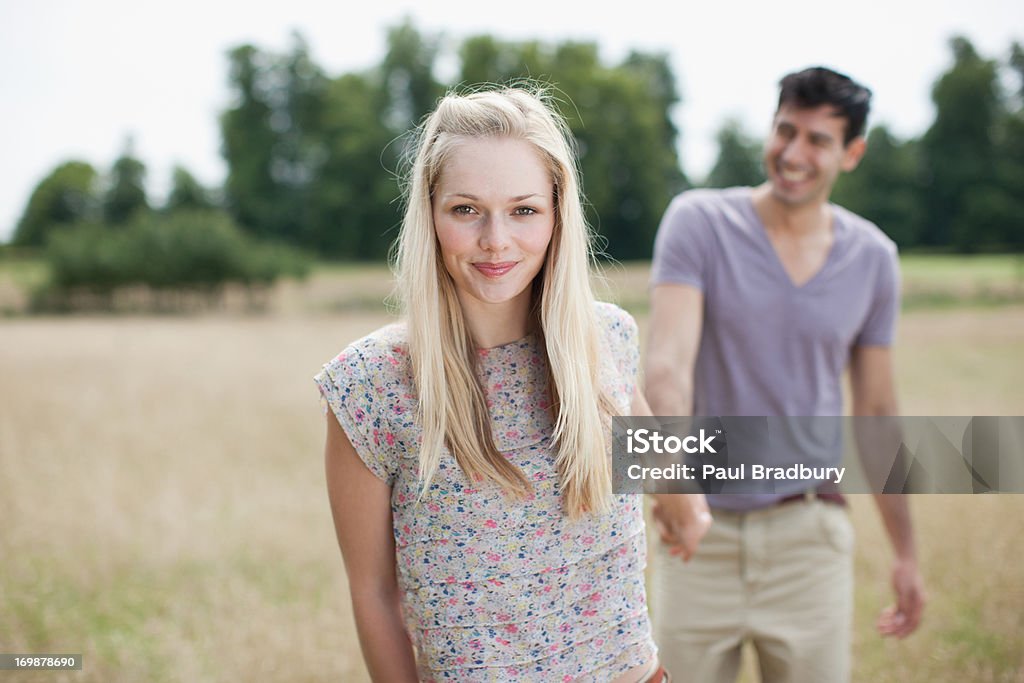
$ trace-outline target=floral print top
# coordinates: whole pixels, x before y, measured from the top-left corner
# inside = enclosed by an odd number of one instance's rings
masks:
[[[610,512],[571,521],[563,514],[551,438],[553,423],[549,410],[545,358],[534,336],[479,352],[478,373],[489,408],[495,444],[534,483],[532,498],[516,503],[506,500],[496,487],[468,481],[447,449],[428,492],[419,503],[417,400],[414,392],[404,326],[398,323],[383,328],[351,344],[314,378],[361,460],[378,477],[390,485],[398,577],[406,626],[415,648],[419,675],[422,681],[607,681],[655,658],[644,591],[645,541],[641,496],[616,495]],[[630,315],[614,305],[599,303],[595,307],[603,339],[601,379],[622,414],[629,414],[638,360],[637,327]]]

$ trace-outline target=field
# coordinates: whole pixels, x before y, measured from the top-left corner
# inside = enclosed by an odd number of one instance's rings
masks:
[[[184,316],[10,317],[0,326],[0,652],[84,654],[83,672],[0,674],[1,680],[101,682],[172,681],[365,681],[325,495],[322,470],[323,421],[311,375],[348,342],[388,320],[378,303],[389,289],[382,269],[337,267],[318,270],[310,282],[279,287],[266,316],[224,312]],[[870,501],[856,499],[852,508],[858,532],[855,681],[1024,682],[1024,574],[1019,545],[1024,496],[1000,496],[919,496],[912,503],[930,601],[922,630],[904,642],[884,642],[873,633],[874,618],[889,601],[887,544]],[[1024,306],[1014,294],[1019,282],[1011,260],[952,268],[941,260],[907,272],[907,291],[925,292],[903,315],[896,351],[902,409],[905,414],[1024,414]],[[611,269],[608,293],[636,313],[644,330],[644,266]]]

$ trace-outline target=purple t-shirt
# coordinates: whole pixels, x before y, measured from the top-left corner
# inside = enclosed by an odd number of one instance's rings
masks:
[[[823,266],[806,284],[796,287],[786,272],[753,205],[751,187],[722,190],[692,190],[675,197],[664,215],[655,243],[651,284],[688,284],[704,292],[703,328],[694,376],[694,414],[705,416],[838,416],[843,414],[841,377],[855,345],[886,346],[892,344],[899,305],[899,271],[895,244],[871,222],[832,204],[834,242]],[[718,496],[714,502],[721,507],[749,509],[807,487],[792,481],[792,492],[781,482],[776,496],[761,501],[749,496],[734,501]]]

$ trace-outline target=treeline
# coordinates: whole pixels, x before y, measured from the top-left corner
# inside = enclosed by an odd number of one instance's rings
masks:
[[[168,206],[217,205],[251,236],[303,248],[323,258],[338,260],[383,260],[397,232],[401,209],[398,175],[411,130],[452,84],[439,82],[435,68],[442,53],[441,36],[422,33],[409,20],[388,30],[386,55],[377,67],[364,72],[329,76],[314,61],[300,35],[284,55],[247,45],[237,47],[228,54],[231,105],[221,115],[222,152],[229,168],[222,189],[207,192],[183,169],[177,169]],[[590,220],[604,238],[604,250],[620,259],[646,258],[662,211],[671,195],[687,186],[676,151],[677,132],[669,113],[679,99],[667,55],[634,53],[615,65],[604,64],[594,43],[505,42],[479,35],[459,44],[457,83],[507,82],[526,76],[549,84],[578,141]],[[57,169],[37,187],[15,234],[15,244],[42,245],[53,226],[79,222],[91,212],[115,219],[143,205],[142,163],[126,153],[104,181],[88,164],[73,161]],[[107,185],[106,196],[97,197],[96,187]]]
[[[205,189],[184,169],[178,168],[165,206],[151,208],[144,189],[145,166],[127,150],[103,179],[90,164],[77,161],[61,165],[35,188],[14,236],[16,245],[43,245],[55,228],[92,222],[112,226],[149,221],[180,211],[213,216],[254,238],[303,249],[323,258],[339,260],[383,260],[396,233],[401,211],[398,180],[409,132],[448,88],[528,78],[550,84],[578,142],[589,216],[602,239],[604,252],[620,260],[648,258],[660,216],[672,195],[691,185],[676,153],[679,134],[670,115],[680,99],[667,55],[633,52],[616,65],[603,62],[595,43],[506,42],[486,35],[467,38],[455,47],[456,67],[452,83],[437,79],[437,62],[445,56],[441,35],[422,33],[409,20],[387,31],[387,52],[376,68],[332,77],[314,62],[302,37],[295,35],[290,50],[280,55],[251,45],[237,47],[228,54],[231,105],[221,115],[222,152],[229,168],[222,189]],[[868,154],[858,170],[841,181],[834,199],[880,224],[900,245],[966,250],[1024,248],[1024,53],[1016,43],[1005,61],[981,57],[965,37],[952,39],[953,64],[934,84],[935,120],[921,138],[900,141],[881,125],[870,130]],[[754,184],[761,181],[760,143],[751,139],[735,121],[726,121],[718,133],[719,157],[704,184],[711,186]]]
[[[218,199],[182,167],[174,170],[172,189],[162,206],[152,206],[145,190],[145,165],[132,155],[131,141],[106,175],[101,176],[91,165],[76,160],[62,164],[37,186],[31,197],[15,234],[15,244],[41,248],[50,268],[50,280],[33,294],[33,306],[48,310],[115,307],[115,295],[130,290],[134,308],[177,309],[220,304],[228,285],[235,284],[246,290],[249,306],[263,306],[265,289],[282,276],[304,277],[309,267],[309,258],[292,246],[254,238],[221,207]]]
[[[386,53],[378,68],[330,79],[309,57],[306,45],[297,37],[289,55],[273,55],[248,45],[230,52],[230,80],[234,103],[221,117],[224,155],[229,168],[224,190],[226,205],[235,217],[257,235],[285,240],[334,259],[382,259],[395,237],[401,209],[397,179],[411,130],[451,85],[438,81],[434,69],[441,53],[440,36],[422,34],[408,21],[388,31]],[[506,43],[485,35],[464,40],[457,50],[459,66],[455,84],[504,83],[526,76],[555,85],[560,107],[578,141],[591,220],[607,241],[607,251],[620,258],[646,258],[666,198],[686,185],[676,152],[677,132],[668,113],[679,98],[667,56],[634,53],[616,65],[602,63],[595,43]]]

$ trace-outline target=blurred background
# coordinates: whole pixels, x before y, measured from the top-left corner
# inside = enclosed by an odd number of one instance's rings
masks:
[[[85,654],[82,672],[18,674],[25,681],[365,681],[323,485],[321,412],[311,376],[349,342],[392,319],[384,303],[391,286],[385,258],[400,218],[398,173],[410,130],[450,87],[528,77],[549,84],[577,139],[589,214],[605,256],[599,292],[633,312],[646,334],[646,282],[654,233],[671,196],[684,189],[760,183],[760,142],[769,128],[782,75],[818,63],[846,72],[875,91],[867,155],[859,169],[841,180],[832,198],[875,222],[900,245],[905,294],[896,352],[901,409],[908,415],[1022,415],[1024,399],[1024,11],[1012,1],[905,3],[870,1],[843,8],[796,0],[759,5],[634,2],[608,11],[529,1],[499,9],[468,2],[323,4],[299,0],[274,8],[231,2],[149,6],[124,0],[44,0],[0,9],[0,413],[0,652]],[[852,509],[858,531],[855,681],[1024,681],[1024,572],[1019,563],[1021,496],[921,496],[912,501],[931,602],[922,630],[906,642],[884,642],[873,633],[874,618],[889,601],[887,544],[870,500],[854,499]]]

